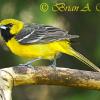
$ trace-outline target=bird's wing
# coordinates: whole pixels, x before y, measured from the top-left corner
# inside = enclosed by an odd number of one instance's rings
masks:
[[[56,41],[67,39],[68,39],[68,40],[72,38],[76,38],[79,36],[75,35],[69,35],[68,32],[62,30],[58,28],[52,26],[44,25],[30,24],[32,25],[26,25],[20,33],[15,36],[15,38],[19,43],[23,44],[27,44],[40,43],[46,43]]]

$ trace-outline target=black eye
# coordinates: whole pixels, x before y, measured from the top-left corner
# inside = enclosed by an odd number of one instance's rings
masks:
[[[4,26],[11,27],[14,25],[10,23]]]
[[[3,26],[7,26],[5,27],[10,28],[14,25],[11,23],[8,24]]]

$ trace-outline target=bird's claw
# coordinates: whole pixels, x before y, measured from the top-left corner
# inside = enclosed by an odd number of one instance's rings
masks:
[[[53,64],[52,63],[49,67],[53,68],[56,72],[56,66]]]
[[[32,68],[34,70],[35,69],[34,66],[33,66],[30,64],[19,64],[19,67],[23,67]]]

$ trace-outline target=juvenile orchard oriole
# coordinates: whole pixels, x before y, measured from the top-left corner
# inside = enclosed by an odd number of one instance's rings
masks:
[[[80,36],[76,35],[72,35],[68,34],[68,32],[52,26],[39,24],[26,24],[26,25],[21,21],[14,19],[5,19],[1,21],[0,20],[0,25],[1,35],[5,41],[7,46],[8,46],[13,53],[19,56],[25,57],[34,58],[35,60],[30,61],[25,64],[26,65],[31,65],[31,63],[37,60],[42,59],[48,59],[50,60],[55,58],[59,53],[64,53],[73,56],[89,66],[97,71],[100,71],[100,69],[94,64],[81,54],[76,51],[71,47],[71,42],[69,41],[73,38],[77,38]],[[55,66],[56,62],[54,61],[55,64],[52,65]]]

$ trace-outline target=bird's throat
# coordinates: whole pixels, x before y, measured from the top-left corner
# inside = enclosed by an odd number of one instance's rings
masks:
[[[6,42],[8,42],[14,35],[9,32],[10,31],[5,30],[1,30],[1,34],[3,38],[5,41]]]

